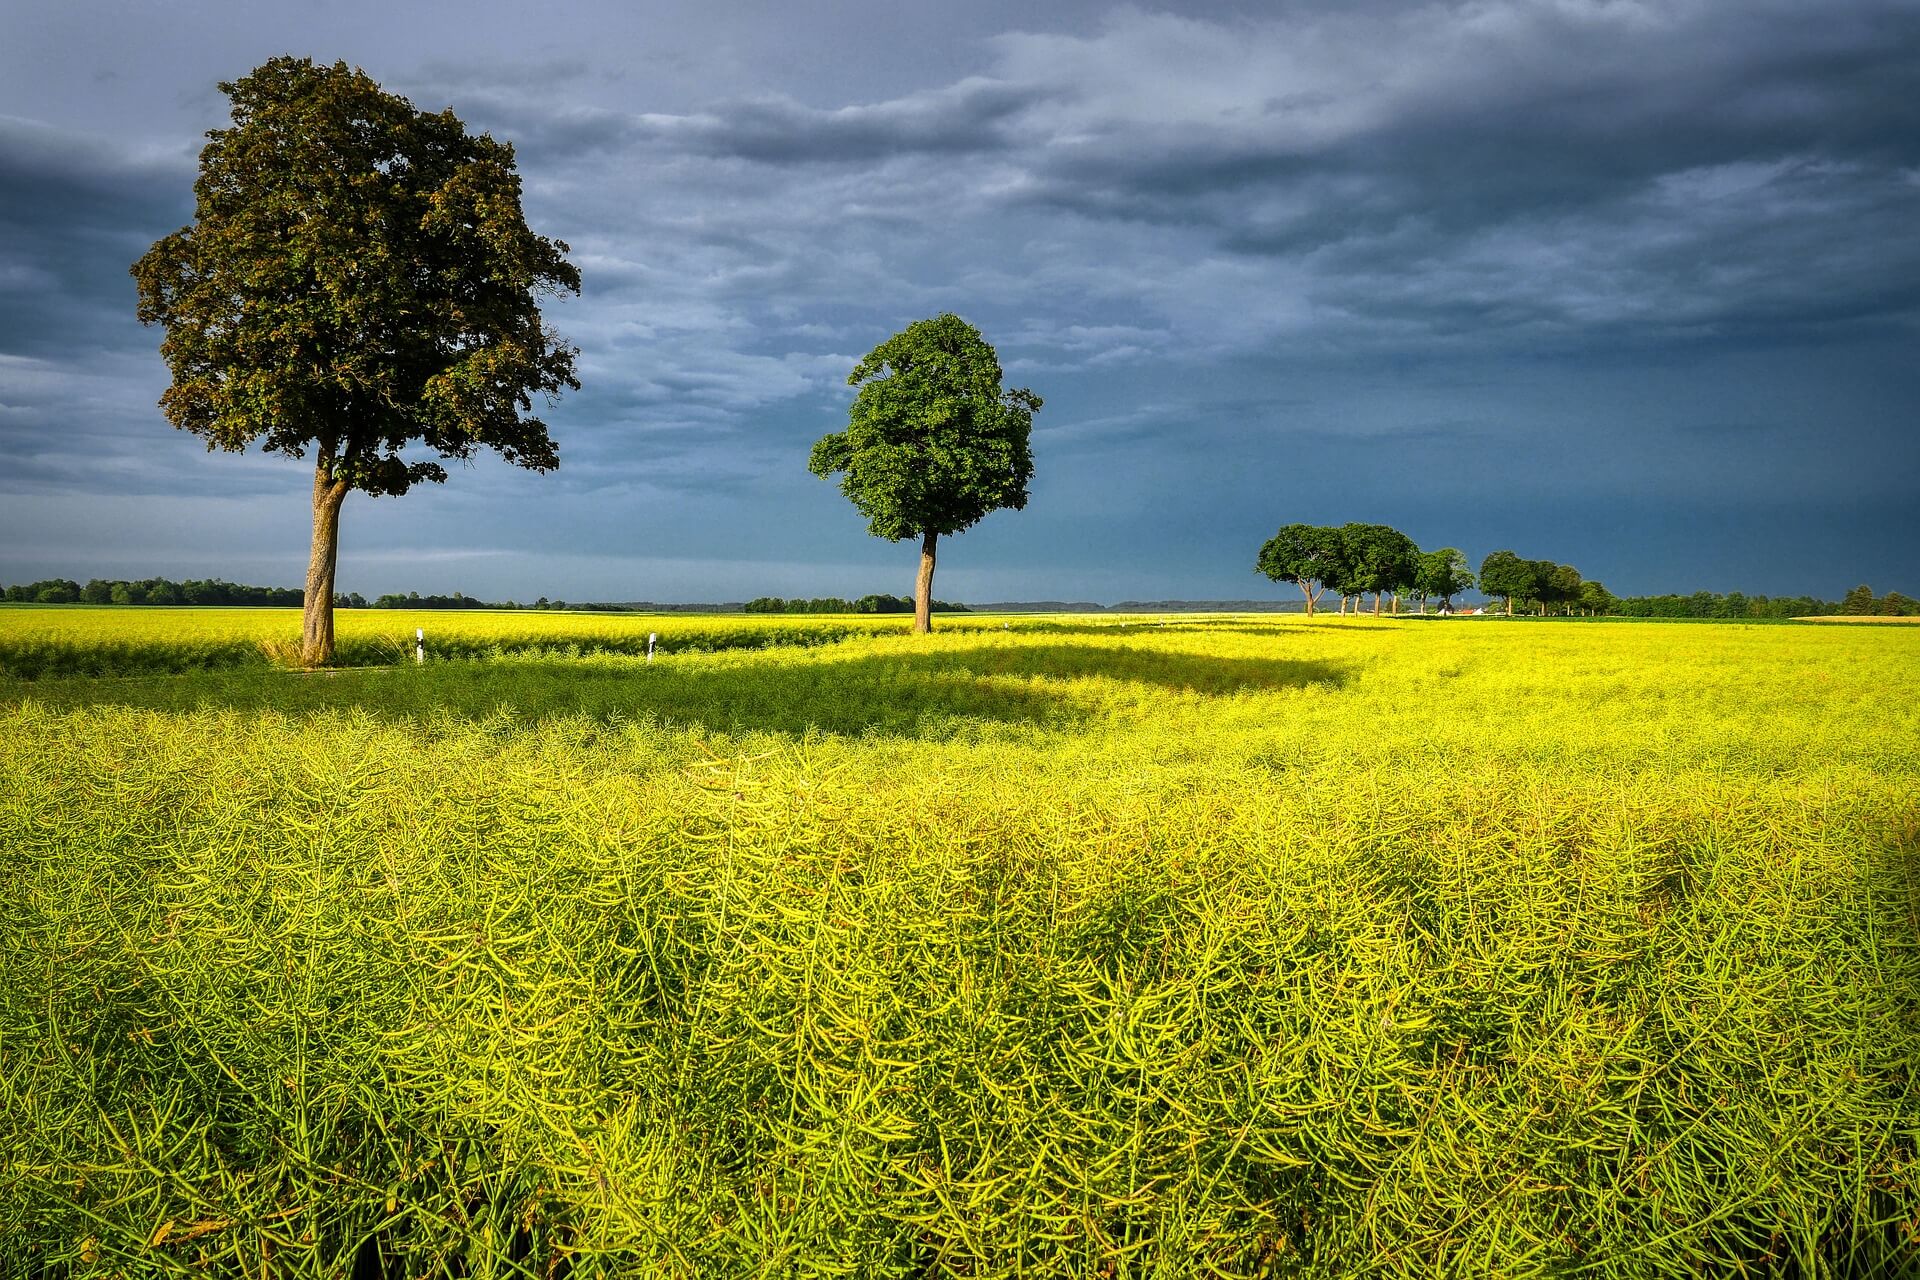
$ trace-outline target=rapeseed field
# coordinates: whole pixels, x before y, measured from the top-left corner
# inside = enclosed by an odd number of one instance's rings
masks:
[[[192,631],[142,611],[0,611],[0,1274],[93,1276],[1883,1276],[1920,1265],[1920,630],[1357,619],[975,619],[915,642],[891,619],[677,620],[738,642],[686,643],[648,663],[622,644],[668,623],[577,615],[431,615],[432,661],[299,674],[268,662],[288,615],[195,613]],[[387,640],[342,613],[343,649]],[[84,618],[89,635],[49,634],[47,618]],[[411,618],[376,619],[411,643]]]

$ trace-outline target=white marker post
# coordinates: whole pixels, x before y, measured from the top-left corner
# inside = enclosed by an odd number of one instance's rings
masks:
[[[424,628],[416,628],[416,665],[424,664]]]
[[[658,638],[658,632],[650,632],[649,636],[646,659],[650,663],[653,661],[655,649]]]

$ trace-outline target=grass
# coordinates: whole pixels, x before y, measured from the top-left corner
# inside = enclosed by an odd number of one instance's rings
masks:
[[[669,655],[504,658],[302,675],[259,666],[173,676],[0,682],[0,1274],[334,1276],[383,1259],[391,1275],[1883,1276],[1920,1267],[1920,708],[1910,698],[1920,634],[1896,628],[1582,627],[1232,619],[1143,628],[1072,623]]]

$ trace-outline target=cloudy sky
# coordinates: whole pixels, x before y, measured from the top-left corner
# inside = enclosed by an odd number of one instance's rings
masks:
[[[570,243],[585,289],[549,313],[581,351],[582,388],[547,414],[564,462],[546,477],[483,461],[400,500],[351,497],[342,518],[341,589],[661,601],[910,589],[915,549],[873,540],[836,488],[804,471],[811,440],[844,424],[852,363],[912,319],[956,310],[996,344],[1011,381],[1042,394],[1029,508],[995,514],[943,550],[938,594],[959,599],[1242,597],[1275,591],[1250,571],[1257,545],[1282,522],[1386,521],[1422,543],[1569,561],[1622,593],[1709,588],[1838,596],[1856,582],[1920,592],[1920,0],[1510,0],[1183,5],[617,2],[408,4],[363,0],[5,3],[0,69],[0,580],[158,574],[297,584],[306,561],[309,471],[289,459],[211,454],[160,417],[159,334],[137,324],[128,263],[189,217],[198,146],[227,116],[218,85],[283,52],[355,64],[424,109],[446,108],[517,146],[531,225]]]

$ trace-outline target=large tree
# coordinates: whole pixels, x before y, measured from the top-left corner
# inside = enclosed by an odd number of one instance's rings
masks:
[[[444,466],[404,452],[414,445],[443,459],[468,459],[485,446],[515,464],[542,472],[558,466],[557,451],[530,398],[577,387],[574,350],[542,322],[539,298],[580,289],[564,243],[537,236],[525,225],[512,146],[484,134],[473,137],[450,111],[426,114],[349,67],[283,56],[220,88],[232,101],[232,127],[213,130],[201,155],[194,223],[157,242],[134,266],[141,321],[165,326],[161,350],[173,377],[160,405],[173,424],[204,437],[208,448],[240,452],[258,440],[269,453],[314,458],[311,552],[304,593],[303,661],[313,665],[330,660],[340,508],[349,491],[398,496],[421,481],[444,482]]]
[[[1043,400],[1027,389],[1002,390],[1002,371],[993,349],[972,326],[951,313],[916,322],[879,345],[854,368],[847,381],[857,388],[847,430],[822,437],[812,448],[808,469],[824,478],[840,473],[842,491],[868,521],[871,534],[892,541],[919,537],[922,555],[916,580],[913,633],[929,632],[937,539],[966,530],[995,509],[1024,509],[1033,468],[1030,447],[1031,417]]]
[[[1572,606],[1579,600],[1582,579],[1577,569],[1569,565],[1552,565],[1545,574],[1542,598],[1544,615],[1546,603],[1565,607],[1570,615]]]
[[[1472,588],[1475,580],[1465,556],[1459,549],[1448,547],[1420,554],[1412,590],[1425,612],[1425,601],[1429,598],[1439,599],[1450,612],[1453,596]]]
[[[1346,574],[1345,545],[1338,529],[1302,524],[1290,524],[1283,527],[1261,547],[1255,569],[1272,580],[1292,583],[1302,589],[1307,616],[1313,616],[1320,597],[1327,589],[1342,582]]]
[[[1419,553],[1417,545],[1403,533],[1389,526],[1349,522],[1338,530],[1346,548],[1345,557],[1352,569],[1344,585],[1353,591],[1374,593],[1374,615],[1380,614],[1381,594],[1398,592],[1413,585],[1417,572]]]
[[[1484,558],[1479,573],[1479,587],[1484,593],[1503,599],[1507,616],[1513,616],[1515,598],[1529,599],[1535,583],[1534,574],[1529,562],[1521,559],[1511,550],[1497,550]]]

